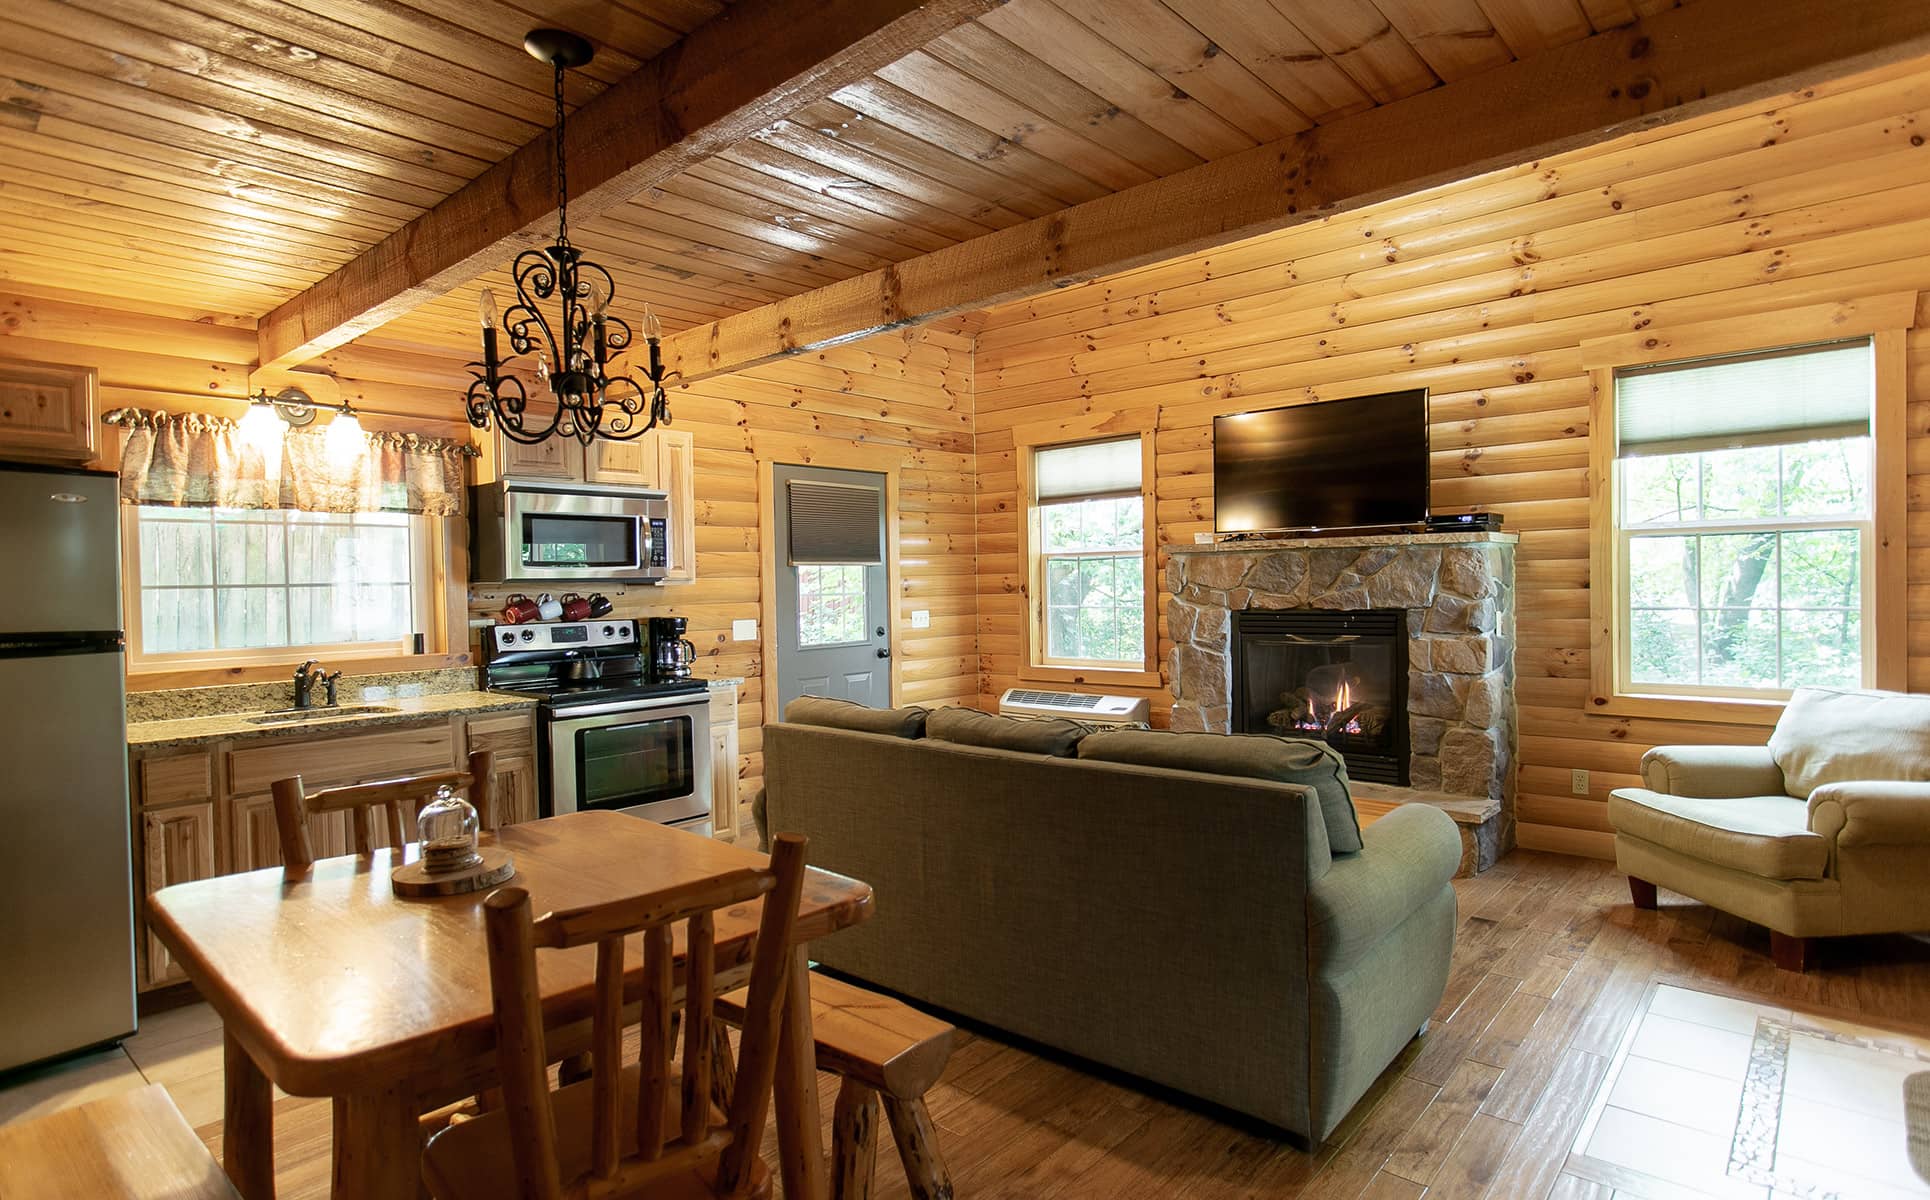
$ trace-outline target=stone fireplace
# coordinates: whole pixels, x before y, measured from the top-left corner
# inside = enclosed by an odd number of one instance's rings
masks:
[[[1350,776],[1365,783],[1404,785],[1419,794],[1489,800],[1481,866],[1514,844],[1515,671],[1514,534],[1445,533],[1247,541],[1174,548],[1166,571],[1174,729],[1271,732],[1325,741],[1349,757]],[[1368,651],[1367,639],[1382,633],[1400,636],[1404,673],[1399,686],[1379,677],[1382,665],[1396,660]]]
[[[1232,674],[1230,728],[1235,732],[1270,733],[1325,742],[1345,757],[1350,778],[1402,786],[1409,784],[1409,730],[1406,718],[1407,656],[1406,612],[1397,608],[1345,612],[1314,609],[1272,610],[1251,608],[1234,613],[1229,659]]]

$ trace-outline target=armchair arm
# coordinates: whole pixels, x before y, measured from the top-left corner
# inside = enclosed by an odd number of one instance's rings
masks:
[[[1641,759],[1641,772],[1647,788],[1668,795],[1699,798],[1733,798],[1784,794],[1784,775],[1766,746],[1677,745],[1654,747]]]
[[[1341,968],[1370,949],[1451,880],[1459,867],[1462,851],[1460,835],[1448,814],[1425,804],[1407,804],[1378,820],[1363,831],[1363,849],[1357,854],[1336,857],[1329,871],[1308,887],[1309,948],[1324,969]]]
[[[1850,781],[1820,785],[1811,795],[1808,802],[1809,830],[1827,837],[1832,836],[1839,847],[1874,846],[1930,846],[1930,782],[1882,781]]]

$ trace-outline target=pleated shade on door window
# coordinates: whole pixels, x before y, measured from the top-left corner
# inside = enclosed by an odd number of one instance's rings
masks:
[[[790,565],[872,565],[882,563],[882,489],[871,486],[800,480],[788,481],[789,542],[788,551]]]
[[[1748,446],[1792,445],[1828,439],[1869,436],[1874,396],[1874,356],[1869,339],[1621,370],[1615,378],[1618,456],[1627,457],[1692,453]]]

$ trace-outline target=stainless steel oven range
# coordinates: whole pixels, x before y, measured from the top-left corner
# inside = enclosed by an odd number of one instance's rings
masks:
[[[708,685],[700,679],[653,679],[645,642],[634,619],[598,619],[589,621],[491,625],[484,633],[484,681],[490,689],[540,697],[538,747],[543,816],[595,809],[616,811],[706,834],[710,833],[711,777]]]

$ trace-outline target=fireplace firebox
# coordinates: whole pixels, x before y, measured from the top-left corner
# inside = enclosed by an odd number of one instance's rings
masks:
[[[1323,742],[1344,755],[1350,778],[1403,786],[1409,784],[1408,678],[1406,613],[1398,608],[1357,611],[1299,610],[1246,610],[1233,615],[1231,724],[1236,732],[1268,733]]]

